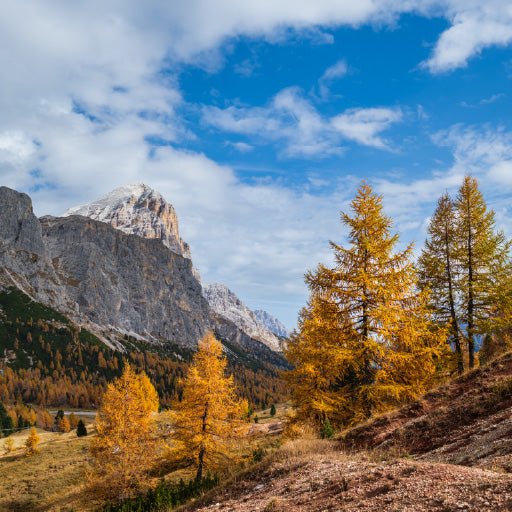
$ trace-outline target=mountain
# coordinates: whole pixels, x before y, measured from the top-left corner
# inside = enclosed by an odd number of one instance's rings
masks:
[[[283,323],[273,316],[267,312],[263,310],[254,310],[255,317],[261,325],[278,336],[286,337],[288,338],[291,332],[285,327]]]
[[[156,342],[172,342],[195,347],[198,340],[209,327],[209,307],[201,292],[201,285],[194,276],[191,260],[169,249],[156,236],[148,239],[121,231],[106,223],[79,216],[35,218],[30,198],[6,187],[0,188],[0,287],[14,286],[35,300],[70,316],[75,322],[89,326],[95,332],[99,332],[115,340],[115,333],[132,334]]]
[[[186,258],[191,258],[189,245],[182,240],[179,234],[177,216],[173,206],[165,200],[161,194],[144,184],[140,183],[132,183],[120,187],[105,195],[96,201],[83,205],[70,208],[62,216],[80,215],[109,224],[125,233],[139,236],[148,239],[159,239],[168,248],[174,252]]]
[[[244,333],[251,338],[260,341],[274,351],[281,351],[282,347],[281,342],[275,334],[263,326],[258,320],[254,312],[249,309],[232,291],[223,284],[215,283],[203,283],[203,294],[212,310],[215,314],[213,318],[218,333],[222,336],[229,332],[233,325],[237,327]]]

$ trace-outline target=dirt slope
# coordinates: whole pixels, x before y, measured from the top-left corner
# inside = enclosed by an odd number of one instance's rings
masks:
[[[488,365],[468,373],[446,385],[433,390],[408,406],[381,416],[347,432],[345,436],[345,445],[347,449],[367,449],[399,447],[401,451],[416,455],[418,459],[439,461],[466,465],[487,467],[500,461],[501,467],[512,467],[512,353],[508,353]]]
[[[512,476],[487,470],[437,463],[425,463],[404,459],[376,462],[361,459],[361,455],[348,456],[333,443],[317,441],[299,454],[294,455],[298,441],[287,445],[264,466],[254,470],[225,487],[214,491],[196,503],[185,507],[182,511],[283,512],[319,512],[323,511],[350,512],[418,512],[435,511],[512,512]]]
[[[512,473],[512,436],[512,353],[503,356],[489,365],[470,372],[446,385],[433,390],[412,404],[369,421],[344,433],[343,440],[337,442],[299,440],[288,444],[257,467],[184,509],[188,511],[209,511],[318,512],[322,511],[355,512],[415,512],[432,511],[512,512]]]

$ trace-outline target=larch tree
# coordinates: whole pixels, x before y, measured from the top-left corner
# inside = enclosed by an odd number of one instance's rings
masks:
[[[488,209],[475,177],[466,176],[454,203],[457,213],[457,240],[458,252],[457,256],[461,270],[461,279],[460,290],[463,310],[462,317],[466,325],[469,360],[469,367],[473,368],[475,364],[475,336],[485,334],[501,326],[510,324],[510,279],[511,265],[509,255],[511,242],[507,241],[502,231],[496,231],[494,211]]]
[[[153,461],[155,455],[156,443],[154,432],[154,420],[153,415],[157,412],[159,403],[156,391],[145,373],[137,374],[127,362],[121,376],[108,384],[96,418],[97,435],[91,440],[90,451],[93,457],[92,476],[97,489],[110,497],[125,497],[136,487],[144,487],[147,483],[147,472]]]
[[[30,433],[25,442],[25,456],[31,456],[39,451],[38,444],[40,441],[40,437],[37,433],[36,427],[32,427]]]
[[[342,223],[349,228],[349,245],[347,249],[331,241],[336,263],[332,269],[321,264],[315,272],[306,273],[306,281],[311,291],[310,301],[300,316],[298,329],[291,338],[285,355],[295,368],[287,375],[294,389],[294,397],[299,416],[314,417],[320,425],[326,420],[345,425],[367,418],[374,410],[382,410],[415,397],[424,391],[431,381],[436,371],[436,358],[440,357],[445,345],[445,331],[432,325],[427,304],[427,292],[416,289],[416,275],[412,262],[412,245],[402,251],[394,252],[399,236],[391,233],[392,221],[383,214],[382,197],[374,193],[368,184],[362,183],[351,205],[352,216],[341,213]]]
[[[170,450],[171,457],[189,462],[197,467],[196,480],[200,481],[205,470],[222,470],[231,459],[230,453],[232,441],[244,434],[248,407],[247,402],[238,399],[232,376],[225,376],[227,360],[222,354],[222,344],[209,332],[200,341],[192,363],[184,380],[182,400],[175,405],[175,409],[171,414],[174,429],[173,438],[174,443]]]
[[[430,288],[431,305],[436,321],[448,326],[450,340],[453,344],[457,363],[457,370],[460,375],[464,370],[463,345],[463,336],[460,329],[459,284],[459,271],[457,237],[457,217],[455,208],[452,201],[446,192],[439,199],[434,213],[429,224],[427,240],[418,261],[419,277],[419,284],[422,289]]]

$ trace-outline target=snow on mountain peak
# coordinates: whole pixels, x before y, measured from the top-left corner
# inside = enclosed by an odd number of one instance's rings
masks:
[[[65,212],[62,216],[81,215],[110,224],[123,232],[143,237],[160,239],[169,249],[187,258],[191,258],[188,244],[183,241],[179,235],[177,215],[172,205],[166,201],[160,193],[145,184],[138,182],[133,182],[117,188],[93,202],[71,208]]]

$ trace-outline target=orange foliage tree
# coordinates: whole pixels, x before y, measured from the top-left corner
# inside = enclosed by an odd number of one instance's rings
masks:
[[[25,456],[31,456],[39,451],[38,444],[40,440],[40,436],[38,435],[35,427],[32,427],[29,435],[25,443]]]
[[[230,443],[246,431],[244,419],[247,415],[248,403],[237,399],[233,376],[225,377],[226,358],[222,356],[222,345],[210,332],[198,343],[198,351],[194,356],[193,362],[184,381],[183,397],[181,402],[176,404],[175,409],[171,414],[174,425],[174,445],[171,449],[170,455],[175,458],[182,459],[197,466],[196,480],[200,481],[205,470],[218,470],[224,468],[230,459]]]
[[[154,435],[154,414],[158,409],[158,396],[146,373],[136,374],[129,364],[126,364],[122,376],[107,385],[96,420],[97,436],[92,439],[90,449],[93,459],[93,463],[91,475],[94,479],[95,487],[109,497],[127,497],[135,487],[142,488],[147,484],[146,474],[155,456],[156,442]]]
[[[372,413],[414,398],[426,389],[436,371],[436,361],[446,349],[444,329],[431,324],[426,291],[421,292],[416,289],[416,275],[412,261],[412,245],[402,251],[394,252],[399,236],[391,233],[392,221],[383,214],[382,197],[374,193],[369,185],[363,183],[351,204],[352,216],[342,213],[342,222],[348,227],[350,246],[345,248],[331,241],[335,256],[335,266],[330,268],[320,264],[317,270],[306,274],[306,281],[311,291],[310,301],[299,317],[299,325],[288,344],[286,355],[294,368],[286,375],[294,389],[294,399],[300,417],[312,418],[321,424],[327,420],[343,426],[363,419]]]

